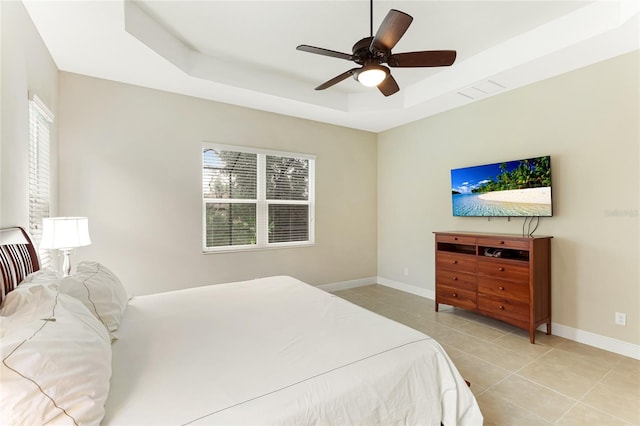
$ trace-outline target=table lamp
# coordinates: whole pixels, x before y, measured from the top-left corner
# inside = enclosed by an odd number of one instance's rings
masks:
[[[71,271],[70,254],[73,248],[85,246],[91,244],[88,228],[88,217],[53,217],[43,219],[43,233],[40,248],[45,249],[58,249],[63,251],[63,276],[69,276]]]

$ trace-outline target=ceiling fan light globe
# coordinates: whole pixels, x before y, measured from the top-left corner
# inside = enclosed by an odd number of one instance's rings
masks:
[[[357,74],[357,80],[365,86],[369,87],[373,87],[378,85],[387,78],[387,73],[385,69],[376,67],[372,67],[367,69],[364,69]]]

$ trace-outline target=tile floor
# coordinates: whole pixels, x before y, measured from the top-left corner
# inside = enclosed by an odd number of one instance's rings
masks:
[[[577,425],[581,426],[640,425],[640,361],[561,338],[538,332],[535,346],[529,343],[528,333],[504,323],[463,310],[441,306],[439,314],[434,311],[434,301],[379,285],[372,285],[334,292],[335,294],[356,304],[419,330],[437,339],[447,352],[465,379],[469,380],[485,419],[485,425]]]

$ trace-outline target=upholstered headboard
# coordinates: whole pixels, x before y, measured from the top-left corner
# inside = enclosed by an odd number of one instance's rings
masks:
[[[40,269],[37,252],[27,232],[21,227],[0,229],[0,271],[3,283],[0,295],[0,304],[6,294],[13,290],[27,275]]]

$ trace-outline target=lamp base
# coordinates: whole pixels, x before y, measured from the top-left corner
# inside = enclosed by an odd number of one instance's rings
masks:
[[[71,275],[71,266],[70,259],[71,249],[62,249],[63,257],[63,266],[62,268],[63,276],[66,277]]]

